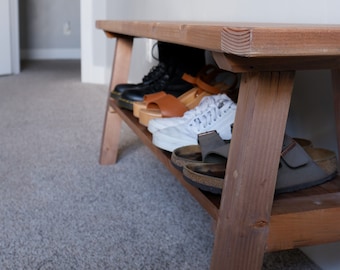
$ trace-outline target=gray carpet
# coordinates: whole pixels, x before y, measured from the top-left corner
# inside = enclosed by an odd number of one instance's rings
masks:
[[[101,135],[107,90],[106,86],[80,83],[80,63],[76,61],[35,61],[23,63],[21,75],[0,77],[0,218],[1,222],[0,247],[0,269],[161,269],[208,269],[213,245],[210,217],[127,127],[123,125],[119,162],[113,166],[99,166],[98,161]],[[289,251],[266,254],[263,269],[319,269],[297,249]]]

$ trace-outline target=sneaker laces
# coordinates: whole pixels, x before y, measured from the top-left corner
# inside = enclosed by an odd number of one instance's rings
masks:
[[[209,106],[210,105],[215,103],[216,101],[216,96],[214,95],[210,95],[212,96],[207,96],[203,97],[199,104],[192,109],[184,113],[183,117],[189,117],[191,118],[196,117],[203,114]]]
[[[228,98],[226,98],[209,105],[209,109],[204,111],[199,115],[191,121],[190,126],[191,127],[198,132],[205,131],[207,127],[218,120],[218,118],[222,117],[228,110],[232,109],[236,110],[236,105]]]
[[[216,95],[211,95],[203,97],[199,104],[200,105],[198,105],[192,109],[184,113],[185,118],[186,117],[190,117],[191,119],[194,117],[200,116],[200,115],[204,114],[209,106],[215,104],[222,99],[229,99],[227,98],[229,97],[224,94],[218,94]]]

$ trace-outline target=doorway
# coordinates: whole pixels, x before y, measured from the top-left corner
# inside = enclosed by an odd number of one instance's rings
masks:
[[[2,40],[0,44],[0,75],[6,75],[19,73],[20,69],[19,37],[18,18],[18,0],[0,0],[0,32],[2,35]]]
[[[80,0],[60,0],[56,1],[36,0],[19,0],[20,30],[20,44],[21,60],[80,60]]]

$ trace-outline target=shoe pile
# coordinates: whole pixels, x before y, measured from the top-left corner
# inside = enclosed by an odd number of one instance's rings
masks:
[[[192,88],[177,97],[169,93],[169,91],[165,90],[150,94],[144,95],[143,101],[139,101],[133,102],[133,113],[135,117],[139,118],[139,123],[147,127],[150,119],[156,118],[177,117],[181,117],[187,111],[196,107],[205,96],[214,95],[224,92],[231,93],[238,92],[234,89],[237,82],[237,78],[236,74],[222,70],[212,65],[206,65],[198,72],[197,76],[193,77],[188,74],[183,74],[183,79],[191,83],[192,84]]]
[[[159,63],[151,69],[147,75],[145,75],[141,82],[136,84],[117,84],[111,93],[111,97],[114,98],[119,106],[129,110],[133,110],[133,102],[142,101],[145,94],[146,95],[160,91],[164,91],[177,97],[192,88],[192,83],[182,79],[185,72],[195,77],[200,68],[205,65],[205,54],[204,50],[163,42],[159,42],[157,43],[159,58],[157,59]]]
[[[142,101],[145,95],[160,92],[158,91],[163,91],[176,97],[177,97],[184,93],[193,87],[192,83],[184,79],[185,72],[177,67],[171,66],[166,66],[162,63],[161,63],[149,72],[149,79],[146,84],[145,82],[134,86],[130,88],[125,88],[123,91],[119,90],[123,87],[120,84],[117,91],[117,86],[113,92],[121,91],[121,93],[118,99],[118,106],[129,110],[133,110],[133,103]]]
[[[151,68],[148,74],[144,76],[141,83],[135,84],[127,84],[129,83],[122,84],[118,84],[111,93],[111,97],[114,99],[118,101],[120,97],[125,90],[139,90],[143,91],[147,89],[150,85],[152,85],[159,80],[166,74],[167,68],[165,64],[165,63],[160,62],[155,66]]]
[[[159,64],[151,69],[139,84],[120,84],[116,86],[111,95],[120,107],[133,111],[134,116],[138,118],[140,123],[145,126],[152,135],[152,141],[154,145],[163,150],[171,152],[171,163],[182,172],[185,180],[192,185],[205,191],[220,194],[223,188],[230,143],[232,139],[232,129],[236,112],[238,91],[237,84],[237,76],[231,72],[223,71],[215,67],[203,64],[202,51],[187,51],[191,49],[176,45],[174,54],[169,54],[169,49],[173,46],[162,42],[159,46],[160,53],[167,51],[166,57],[160,58]],[[314,148],[309,140],[294,138],[285,135],[282,149],[275,190],[276,194],[295,191],[318,185],[333,179],[337,174],[337,161],[335,153],[326,149]]]
[[[162,149],[171,152],[176,148],[188,145],[193,145],[197,144],[197,135],[201,133],[216,130],[221,137],[225,140],[231,140],[231,126],[234,121],[236,110],[236,104],[225,94],[219,94],[204,97],[198,106],[193,109],[186,112],[182,117],[168,118],[159,118],[151,119],[148,126],[148,130],[153,134],[152,139],[153,144]]]

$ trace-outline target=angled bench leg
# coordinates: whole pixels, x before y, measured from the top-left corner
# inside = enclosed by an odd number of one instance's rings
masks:
[[[285,72],[252,72],[242,74],[240,89],[231,145],[226,171],[225,180],[218,217],[211,265],[211,269],[231,269],[254,270],[262,268],[263,258],[266,248],[274,192],[280,156],[293,86],[295,71]]]
[[[332,71],[332,76],[333,94],[334,104],[335,114],[336,128],[337,136],[338,154],[340,157],[340,69],[335,69],[333,70]]]
[[[105,119],[103,128],[101,149],[99,163],[103,165],[107,165],[116,163],[118,154],[118,150],[121,128],[121,119],[119,116],[109,105],[110,93],[114,88],[118,84],[127,82],[129,73],[130,63],[132,53],[133,37],[117,37],[112,68],[111,82],[110,82],[108,98],[107,102]]]

